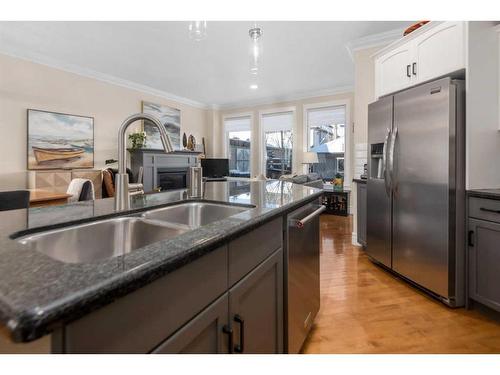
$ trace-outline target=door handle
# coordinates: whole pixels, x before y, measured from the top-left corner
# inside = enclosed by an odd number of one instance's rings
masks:
[[[489,209],[487,208],[481,207],[480,209],[481,211],[493,213],[500,214],[500,210]]]
[[[409,79],[411,76],[410,70],[411,66],[409,63],[406,67],[406,74]]]
[[[302,228],[310,221],[315,217],[322,213],[322,212],[326,210],[326,206],[322,205],[321,206],[311,213],[303,218],[299,220],[290,220],[290,226],[301,229]]]
[[[389,156],[389,172],[392,188],[394,191],[398,183],[393,183],[396,181],[394,177],[394,155],[396,139],[397,139],[398,129],[399,128],[395,127],[391,135],[390,151]]]
[[[390,182],[387,175],[387,159],[388,143],[391,135],[391,131],[388,127],[387,129],[387,133],[384,141],[382,155],[382,161],[383,173],[382,173],[384,180],[384,184],[387,195],[390,196]]]
[[[244,320],[240,315],[236,314],[234,317],[234,321],[240,325],[240,340],[239,344],[235,346],[234,351],[238,353],[244,353],[244,335],[245,329]]]
[[[234,341],[233,332],[233,331],[229,326],[225,325],[224,325],[223,329],[223,333],[228,335],[228,341],[229,353],[232,354],[233,354]]]
[[[416,76],[416,67],[417,63],[415,62],[413,62],[412,67],[412,74]]]
[[[468,233],[468,246],[472,247],[474,246],[473,237],[474,235],[474,231],[470,230]]]

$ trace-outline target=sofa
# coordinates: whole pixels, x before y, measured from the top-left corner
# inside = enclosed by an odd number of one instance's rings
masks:
[[[317,173],[310,173],[306,174],[297,175],[299,174],[291,175],[284,175],[280,177],[280,181],[285,181],[303,185],[306,186],[322,189],[324,182]]]

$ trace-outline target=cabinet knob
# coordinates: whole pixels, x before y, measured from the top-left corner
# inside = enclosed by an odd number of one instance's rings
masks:
[[[415,62],[413,62],[412,67],[412,74],[416,76],[416,67],[417,63]]]
[[[411,76],[410,70],[411,66],[409,63],[406,67],[406,74],[409,79]]]

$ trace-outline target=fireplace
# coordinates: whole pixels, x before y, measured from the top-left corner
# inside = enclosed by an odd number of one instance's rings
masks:
[[[188,168],[197,164],[197,157],[199,153],[195,152],[176,151],[172,153],[165,153],[161,150],[136,149],[134,150],[129,150],[131,157],[131,168],[134,175],[138,175],[142,169],[143,179],[144,191],[148,193],[157,191],[160,187],[162,191],[169,190],[186,188]]]
[[[165,191],[186,188],[187,186],[187,168],[157,168],[157,186],[162,189],[160,191]]]

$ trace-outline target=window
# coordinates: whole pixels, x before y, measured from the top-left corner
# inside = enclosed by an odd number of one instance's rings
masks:
[[[229,175],[233,177],[250,177],[250,161],[251,155],[250,151],[251,145],[251,116],[244,116],[242,117],[226,118],[224,122],[227,147],[227,156],[229,160]]]
[[[290,174],[292,171],[292,139],[293,117],[293,111],[286,112],[263,114],[261,120],[263,135],[263,143],[265,146],[263,150],[264,156],[264,170],[267,178],[277,179],[284,174]]]
[[[313,171],[318,173],[322,179],[329,180],[338,177],[344,177],[345,132],[346,116],[346,105],[339,105],[307,109],[307,150],[318,154],[318,164],[313,165]]]

